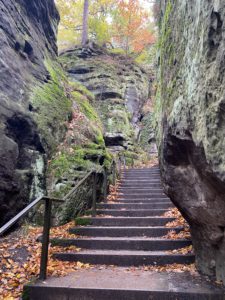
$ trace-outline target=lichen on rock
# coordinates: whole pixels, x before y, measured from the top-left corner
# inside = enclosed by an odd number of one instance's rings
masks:
[[[161,36],[159,46],[160,57],[159,62],[160,68],[158,78],[158,91],[156,109],[156,114],[158,118],[156,124],[158,129],[157,138],[160,151],[160,162],[165,188],[168,194],[190,224],[193,242],[195,249],[198,269],[203,273],[209,275],[214,275],[225,283],[225,221],[224,217],[225,211],[225,189],[224,118],[224,94],[225,74],[224,70],[225,44],[224,32],[225,28],[225,7],[223,1],[200,1],[196,3],[189,1],[169,1],[161,1],[162,18],[160,22],[161,26]]]

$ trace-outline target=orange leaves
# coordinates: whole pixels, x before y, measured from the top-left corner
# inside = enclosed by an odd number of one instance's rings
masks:
[[[115,186],[111,185],[110,184],[109,190],[110,192],[107,198],[107,203],[111,203],[115,202],[118,198],[119,194],[118,189],[119,185],[119,181],[117,181]]]
[[[38,277],[40,264],[41,248],[41,243],[37,242],[37,238],[42,232],[42,228],[29,227],[27,234],[20,234],[16,237],[9,236],[8,238],[3,239],[0,245],[0,299],[20,299],[24,284]],[[57,252],[62,252],[62,248],[58,246],[54,248],[50,246],[49,251],[48,272],[48,276],[64,276],[71,272],[81,268],[89,268],[90,264],[84,264],[77,262],[64,262],[53,259],[53,254]],[[69,237],[68,229],[75,224],[72,222],[65,225],[51,229],[51,237],[53,236],[56,238]],[[68,247],[63,247],[63,252],[73,252],[80,251],[80,249],[73,246]]]
[[[193,254],[194,252],[193,246],[191,245],[183,248],[177,249],[175,249],[170,251],[166,251],[169,253],[174,254],[183,254],[181,255]]]
[[[149,28],[149,23],[150,17],[146,10],[143,8],[138,0],[129,0],[127,1],[123,0],[119,0],[118,3],[118,8],[115,19],[116,19],[115,26],[115,34],[114,39],[126,50],[127,55],[129,51],[133,51],[138,53],[142,52],[145,47],[154,43],[155,41],[155,36]]]
[[[168,228],[179,227],[184,227],[184,229],[178,233],[177,234],[174,230],[170,230],[166,236],[163,237],[169,239],[175,239],[173,240],[180,239],[189,239],[191,238],[189,226],[186,221],[182,216],[181,214],[177,208],[173,208],[164,214],[164,217],[168,217],[175,218],[175,220],[166,224],[167,229]]]
[[[184,228],[184,230],[183,230],[178,233],[177,233],[174,231],[173,230],[169,231],[169,233],[165,236],[164,237],[164,238],[169,239],[175,239],[173,240],[180,239],[190,239],[191,237],[190,233],[189,228]]]
[[[61,226],[51,228],[51,232],[50,230],[51,237],[60,238],[72,238],[76,237],[76,235],[69,233],[68,229],[74,226],[74,222],[70,222],[66,224]]]
[[[169,273],[173,272],[178,273],[189,272],[193,275],[199,275],[196,269],[196,268],[195,264],[186,265],[182,264],[170,264],[172,265],[156,266],[148,266],[144,267],[144,271],[148,271],[165,272]]]

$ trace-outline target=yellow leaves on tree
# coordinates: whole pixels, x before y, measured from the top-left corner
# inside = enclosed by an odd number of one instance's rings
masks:
[[[141,53],[146,47],[152,45],[155,41],[155,37],[151,28],[150,21],[150,16],[148,12],[141,6],[140,1],[136,0],[128,0],[130,1],[122,0],[118,0],[118,6],[117,10],[114,15],[115,30],[114,35],[115,42],[119,44],[123,48],[127,54],[131,52]]]
[[[139,54],[155,42],[153,19],[150,14],[150,10],[143,6],[142,0],[93,0],[89,1],[88,20],[88,39],[102,45],[110,43],[116,48],[123,48],[127,54],[134,52]],[[80,44],[82,32],[83,31],[82,20],[84,4],[84,0],[66,0],[56,0],[56,3],[59,10],[61,19],[59,27],[58,42],[60,48],[66,48],[75,44]]]

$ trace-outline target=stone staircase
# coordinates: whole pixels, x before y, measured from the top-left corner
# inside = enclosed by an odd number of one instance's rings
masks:
[[[39,282],[29,286],[30,299],[83,299],[91,300],[144,299],[172,299],[176,300],[183,299],[212,299],[219,300],[225,299],[220,290],[201,279],[199,284],[198,279],[190,277],[190,274],[169,274],[165,272],[159,273],[152,271],[143,271],[143,266],[149,266],[173,264],[190,264],[194,262],[194,254],[173,254],[167,251],[186,247],[192,243],[188,240],[171,240],[163,237],[171,230],[178,232],[182,230],[182,227],[168,228],[164,225],[175,219],[163,216],[173,205],[162,189],[158,166],[147,169],[131,169],[123,171],[119,192],[119,197],[115,202],[107,203],[99,203],[97,211],[98,217],[81,218],[82,222],[89,225],[71,228],[70,233],[78,235],[79,238],[62,239],[53,241],[58,245],[65,246],[75,245],[83,250],[79,252],[71,253],[58,253],[54,255],[56,259],[67,261],[78,261],[95,265],[92,269],[79,271],[64,278],[47,280],[47,284]],[[134,271],[129,273],[128,268],[139,267]]]
[[[164,193],[160,184],[160,176],[158,167],[150,169],[131,169],[124,172],[119,191],[120,195],[118,200],[114,203],[102,203],[98,205],[97,215],[98,214],[104,217],[90,218],[91,225],[83,227],[77,227],[70,229],[70,233],[81,236],[79,239],[58,241],[59,244],[67,246],[71,244],[86,250],[75,253],[59,253],[54,256],[58,259],[69,261],[79,261],[85,263],[123,266],[160,265],[178,263],[182,263],[186,264],[194,262],[194,255],[169,254],[165,251],[184,247],[190,245],[190,241],[184,240],[175,241],[161,238],[171,230],[178,232],[182,230],[182,227],[170,228],[165,227],[165,224],[174,219],[161,216],[170,208],[174,206]]]

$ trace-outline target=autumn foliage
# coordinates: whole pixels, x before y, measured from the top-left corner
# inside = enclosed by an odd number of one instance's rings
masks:
[[[155,37],[153,33],[149,27],[149,21],[150,17],[148,12],[141,6],[138,0],[128,0],[130,1],[122,0],[118,0],[118,7],[116,12],[114,16],[115,21],[114,40],[125,50],[127,54],[131,52],[141,53],[146,47],[152,45],[155,41]]]
[[[95,42],[100,45],[112,45],[113,48],[122,50],[127,54],[135,53],[139,54],[148,49],[155,41],[155,27],[153,19],[153,8],[147,1],[133,0],[94,0],[89,2],[89,7],[88,20],[86,20],[88,27],[88,39]],[[56,0],[57,5],[60,13],[61,19],[59,30],[58,42],[60,47],[66,47],[66,46],[80,43],[83,30],[82,24],[84,20],[82,20],[84,4],[84,0],[80,0],[76,1],[72,0]]]

